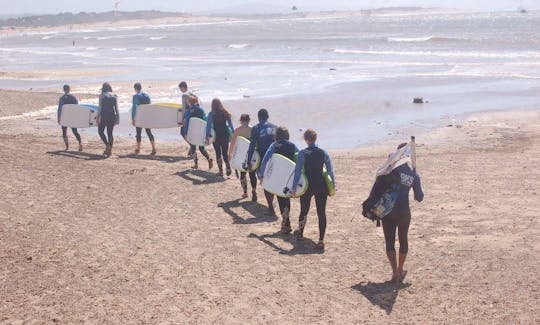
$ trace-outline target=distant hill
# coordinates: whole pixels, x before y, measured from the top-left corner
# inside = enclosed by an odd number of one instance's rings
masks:
[[[81,24],[101,22],[109,22],[130,20],[149,19],[172,17],[186,17],[191,15],[184,13],[163,12],[151,10],[153,11],[139,11],[131,12],[113,11],[97,13],[93,12],[67,13],[63,13],[51,15],[43,15],[4,19],[0,20],[0,27],[31,27],[54,26],[58,26],[76,24]]]

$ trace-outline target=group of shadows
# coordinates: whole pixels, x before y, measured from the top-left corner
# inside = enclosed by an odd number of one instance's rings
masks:
[[[282,234],[278,231],[273,233],[259,235],[251,232],[248,237],[253,238],[270,247],[280,254],[291,256],[298,255],[321,254],[325,251],[313,249],[316,244],[313,240],[306,238],[300,240],[291,234]],[[219,203],[218,207],[222,208],[232,219],[234,224],[242,224],[269,223],[278,221],[277,215],[268,215],[266,206],[258,202],[254,202],[238,198],[232,201]],[[356,290],[368,299],[373,305],[377,306],[383,310],[389,315],[392,311],[400,290],[405,289],[411,285],[410,283],[370,282],[362,282],[351,287],[351,289]],[[190,182],[194,185],[199,185],[217,183],[225,181],[223,177],[218,176],[212,172],[196,169],[189,169],[173,174]],[[107,159],[103,155],[84,152],[59,150],[57,151],[49,151],[48,154],[62,156],[90,161],[95,160]],[[178,156],[151,156],[131,154],[117,156],[120,158],[151,160],[173,163],[185,160],[191,160],[190,158]],[[278,245],[271,240],[277,237],[293,246],[291,249],[286,249]],[[235,210],[242,209],[248,212],[250,218],[242,218]],[[129,172],[137,172],[137,170],[133,170]]]

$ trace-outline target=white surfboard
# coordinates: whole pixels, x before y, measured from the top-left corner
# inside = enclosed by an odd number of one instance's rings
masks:
[[[248,151],[250,144],[250,140],[241,136],[237,136],[234,148],[232,149],[232,153],[230,159],[231,167],[242,172],[246,172],[245,166],[247,162]],[[252,170],[256,170],[259,166],[261,161],[259,153],[255,150],[252,157],[251,162]]]
[[[97,117],[99,110],[98,106],[94,105],[86,104],[63,104],[60,117],[60,125],[73,128],[84,128],[88,127],[97,126]]]
[[[271,193],[281,197],[291,197],[293,178],[294,178],[295,162],[280,154],[274,153],[267,163],[263,177],[263,188]],[[307,179],[303,173],[302,173],[296,189],[296,194],[299,196],[303,195],[307,190],[308,186]]]
[[[136,127],[147,128],[172,128],[179,127],[183,122],[184,111],[181,104],[171,103],[155,103],[153,104],[142,104],[137,107],[134,119],[134,123]]]
[[[206,128],[207,122],[199,118],[193,117],[189,119],[188,132],[187,130],[186,141],[191,144],[198,146],[204,146],[206,137]],[[215,138],[215,131],[211,130],[210,144],[214,142]]]

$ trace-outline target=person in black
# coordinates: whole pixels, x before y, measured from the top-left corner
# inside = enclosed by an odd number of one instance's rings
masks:
[[[298,149],[295,144],[289,141],[289,133],[287,128],[283,126],[279,126],[276,130],[275,141],[270,146],[266,152],[261,165],[261,168],[258,169],[259,179],[262,185],[265,168],[268,162],[274,153],[283,155],[293,161],[297,160],[295,156],[298,151]],[[290,221],[290,198],[288,198],[277,196],[278,203],[281,215],[282,214],[281,233],[288,234],[292,231]]]
[[[213,128],[215,132],[215,137],[213,145],[216,153],[216,159],[219,171],[218,172],[218,176],[223,176],[223,162],[225,162],[226,172],[227,177],[231,175],[232,171],[229,161],[229,156],[228,154],[231,132],[234,128],[231,118],[231,114],[226,110],[221,101],[217,98],[212,100],[211,111],[208,116],[206,131],[206,143],[210,143],[211,131]]]
[[[186,135],[189,128],[189,119],[193,117],[202,119],[204,120],[206,116],[204,109],[200,106],[198,98],[194,96],[190,96],[187,101],[188,108],[187,115],[187,121],[184,121],[184,125],[186,126],[185,131]],[[193,169],[198,169],[198,159],[196,151],[197,146],[190,144],[190,149],[187,155],[193,157],[194,161]],[[210,157],[204,146],[198,146],[198,148],[202,155],[207,159],[208,163],[209,169],[212,169],[213,165],[213,161]]]
[[[64,95],[60,97],[58,107],[57,114],[58,122],[60,125],[60,120],[63,104],[78,104],[78,100],[70,92],[70,86],[66,84],[63,87]],[[61,126],[62,130],[63,139],[65,144],[65,150],[69,150],[69,143],[67,135],[67,126]],[[82,144],[81,137],[77,129],[78,128],[71,128],[72,132],[75,136],[79,144],[78,150],[81,151],[83,150]]]
[[[311,198],[315,196],[319,228],[319,240],[316,248],[320,249],[324,249],[324,240],[326,228],[326,204],[329,193],[328,188],[323,176],[323,166],[325,166],[335,188],[336,186],[332,164],[329,155],[315,144],[317,137],[317,133],[311,129],[307,129],[304,134],[304,139],[309,147],[300,151],[296,165],[292,189],[293,189],[292,196],[296,197],[295,190],[300,179],[302,168],[304,169],[308,184],[308,188],[305,194],[300,197],[301,210],[299,218],[299,228],[294,233],[299,239],[303,238],[303,234],[306,223],[308,213],[310,208]]]
[[[102,85],[102,91],[99,97],[99,105],[100,111],[98,117],[98,132],[100,137],[106,146],[106,148],[103,154],[107,157],[111,155],[114,138],[113,137],[113,130],[115,125],[119,124],[119,117],[117,100],[117,96],[112,93],[112,86],[107,82]],[[105,127],[107,130],[107,136],[104,135]]]
[[[401,282],[407,273],[403,269],[408,251],[408,231],[411,219],[411,215],[409,201],[409,193],[411,188],[413,188],[415,200],[421,202],[424,198],[419,175],[406,163],[401,164],[403,165],[398,166],[387,175],[378,176],[369,196],[371,198],[378,198],[389,188],[394,184],[397,194],[394,205],[391,212],[381,220],[382,222],[386,245],[386,253],[393,272],[391,282]],[[399,264],[398,264],[395,247],[395,242],[396,230],[397,228],[400,246],[399,251]],[[408,144],[403,142],[397,147],[400,149]]]

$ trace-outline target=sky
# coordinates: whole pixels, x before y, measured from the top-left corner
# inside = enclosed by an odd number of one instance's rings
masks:
[[[223,9],[244,7],[254,11],[286,10],[294,5],[303,11],[336,10],[353,10],[386,7],[413,6],[418,7],[430,7],[453,8],[471,10],[491,11],[504,10],[515,10],[519,8],[525,8],[529,10],[540,9],[540,0],[398,0],[271,0],[166,0],[121,0],[117,8],[124,11],[149,10],[174,11],[192,13],[204,13],[216,11],[223,11]],[[70,0],[16,0],[0,0],[0,15],[29,14],[46,14],[64,12],[79,12],[83,11],[92,12],[110,11],[114,9],[115,0],[94,0],[90,1]]]

